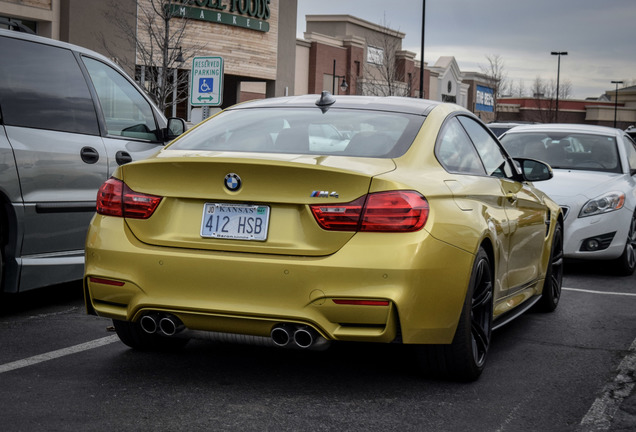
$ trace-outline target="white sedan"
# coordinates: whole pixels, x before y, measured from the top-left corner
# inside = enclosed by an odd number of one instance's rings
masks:
[[[569,258],[595,260],[612,260],[617,274],[628,275],[633,274],[636,266],[636,143],[622,130],[598,126],[567,124],[545,124],[537,125],[519,126],[509,131],[499,139],[513,157],[537,159],[548,163],[553,168],[554,176],[551,180],[539,183],[538,188],[545,192],[562,207],[565,217],[564,257]]]

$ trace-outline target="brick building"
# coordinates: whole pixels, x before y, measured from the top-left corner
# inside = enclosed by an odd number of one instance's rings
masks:
[[[303,38],[296,41],[296,72],[295,89],[297,94],[319,93],[324,90],[340,94],[346,94],[419,97],[421,61],[414,60],[417,54],[401,48],[404,33],[348,15],[308,15],[306,19],[306,31]],[[494,89],[491,81],[484,74],[461,71],[455,58],[451,56],[443,56],[430,68],[425,64],[423,82],[423,96],[428,99],[455,103],[471,110],[485,121],[494,121]],[[347,88],[340,88],[343,80],[347,83]]]
[[[623,129],[636,124],[636,86],[616,90],[609,90],[599,98],[582,100],[570,99],[559,99],[559,106],[558,123],[573,123],[599,125],[613,127],[616,119],[616,127]],[[539,97],[530,97],[518,98],[506,97],[498,99],[498,120],[505,122],[528,122],[551,123],[556,121],[556,104],[554,99]]]
[[[348,15],[308,15],[306,19],[306,31],[302,40],[297,41],[296,94],[319,93],[324,90],[333,91],[337,94],[392,95],[416,97],[419,95],[419,84],[420,62],[415,62],[415,53],[402,49],[402,41],[405,37],[404,33]],[[428,93],[428,79],[425,75],[424,93]],[[340,89],[343,80],[348,84],[346,89]]]

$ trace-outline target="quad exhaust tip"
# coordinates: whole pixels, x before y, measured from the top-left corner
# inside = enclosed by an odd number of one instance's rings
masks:
[[[288,326],[284,325],[278,325],[273,328],[271,332],[271,338],[275,345],[280,347],[284,347],[288,345],[293,339],[293,329]]]
[[[173,336],[183,330],[185,327],[181,320],[175,316],[170,314],[160,314],[148,314],[141,317],[140,321],[140,325],[143,331],[149,334],[159,333],[168,336]]]
[[[270,338],[262,337],[263,341],[268,341],[276,346],[281,347],[295,348],[317,350],[324,350],[330,345],[330,341],[321,336],[316,330],[306,325],[294,324],[277,324],[272,329],[270,333]],[[167,313],[154,312],[143,315],[139,321],[141,329],[148,334],[156,334],[165,336],[192,337],[196,337],[205,338],[201,333],[214,333],[212,332],[205,332],[187,329],[181,320],[174,315]]]
[[[281,324],[274,326],[271,332],[271,339],[276,346],[283,347],[295,347],[303,349],[324,349],[329,345],[329,341],[324,338],[315,330],[310,327],[302,325]]]
[[[140,319],[140,323],[142,330],[149,334],[155,333],[158,329],[158,320],[157,322],[158,314],[148,314],[150,315],[145,315]]]

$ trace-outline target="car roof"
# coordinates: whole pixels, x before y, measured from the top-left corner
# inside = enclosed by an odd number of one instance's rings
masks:
[[[596,134],[609,135],[615,135],[622,132],[621,130],[614,128],[596,125],[574,124],[535,124],[531,125],[521,125],[515,127],[505,134],[514,134],[528,132],[567,132],[572,133],[572,132]]]
[[[486,124],[488,127],[495,126],[495,127],[500,126],[511,126],[524,125],[529,123],[511,122],[490,122]]]
[[[326,109],[335,108],[372,110],[398,112],[419,115],[428,115],[432,109],[444,103],[425,99],[391,96],[387,97],[375,96],[360,96],[334,95],[335,102]],[[235,106],[229,109],[267,108],[278,107],[284,108],[301,107],[316,107],[316,103],[322,96],[314,94],[298,96],[273,98],[249,101]],[[464,110],[464,108],[457,106],[457,110]]]
[[[67,49],[89,55],[93,57],[98,58],[109,63],[113,62],[106,57],[92,50],[76,45],[60,41],[45,37],[27,33],[10,30],[0,29],[0,37],[7,37],[53,46]]]

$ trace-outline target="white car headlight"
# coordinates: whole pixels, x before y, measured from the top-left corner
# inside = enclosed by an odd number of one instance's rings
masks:
[[[623,207],[625,200],[625,194],[621,192],[608,192],[589,201],[582,207],[578,217],[584,217],[601,214],[618,210]]]

